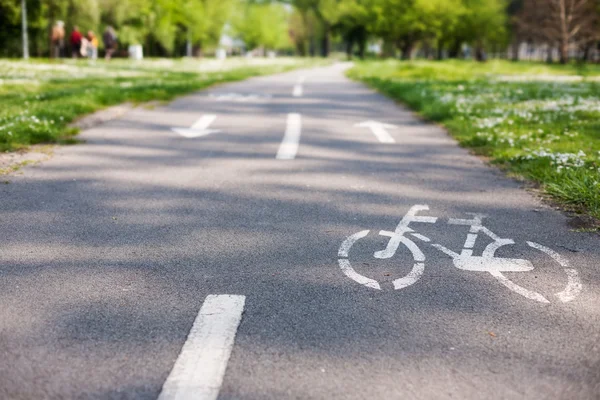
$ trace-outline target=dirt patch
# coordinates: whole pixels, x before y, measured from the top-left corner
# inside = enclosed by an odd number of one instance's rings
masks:
[[[84,116],[69,124],[69,127],[76,128],[83,130],[89,129],[111,120],[117,118],[121,116],[133,108],[133,105],[129,103],[125,103],[123,104],[107,108],[88,115]]]
[[[569,219],[567,225],[572,229],[577,231],[600,232],[600,221],[590,216],[580,214],[576,215],[572,214],[568,215]]]
[[[35,145],[19,150],[12,152],[0,154],[0,176],[8,175],[17,171],[24,166],[37,164],[47,160],[52,157],[54,149],[56,145],[46,145]],[[86,130],[102,124],[108,121],[118,118],[134,107],[129,103],[125,103],[117,106],[110,107],[82,117],[70,124],[68,128],[74,128],[80,130]]]
[[[0,154],[0,176],[7,175],[16,172],[23,166],[36,164],[49,159],[53,154],[54,145],[35,145],[22,150],[19,150],[15,152]]]

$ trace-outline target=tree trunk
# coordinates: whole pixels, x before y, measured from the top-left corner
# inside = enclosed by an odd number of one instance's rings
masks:
[[[359,55],[360,59],[364,59],[365,58],[366,46],[366,40],[365,38],[361,38],[359,41]]]
[[[585,45],[583,49],[582,60],[583,62],[590,61],[592,48],[593,48],[594,43],[590,42]]]
[[[54,53],[52,37],[54,22],[54,10],[53,3],[55,3],[51,0],[48,3],[48,38],[49,58],[54,58]]]
[[[519,61],[520,56],[519,53],[520,46],[520,42],[518,38],[516,38],[513,40],[512,47],[512,58],[511,56],[512,61],[516,62]]]
[[[354,41],[352,36],[350,35],[348,35],[346,39],[346,52],[348,60],[351,60],[352,58],[352,53],[354,45]]]
[[[549,64],[553,63],[553,57],[552,52],[553,54],[553,49],[551,45],[548,45],[547,54],[547,60],[546,60]]]
[[[459,41],[455,41],[452,45],[449,50],[449,58],[454,58],[454,59],[459,57],[461,49],[461,44]]]
[[[309,45],[309,53],[311,57],[314,57],[316,55],[316,51],[315,38],[313,33],[311,33]]]
[[[412,57],[412,52],[414,47],[414,43],[411,41],[406,41],[401,47],[401,54],[402,52],[401,58],[404,60],[410,60]]]
[[[395,50],[393,42],[392,42],[388,39],[384,39],[382,49],[382,57],[387,58],[395,57],[394,56]]]
[[[328,57],[330,52],[330,25],[327,23],[325,23],[324,28],[324,32],[322,40],[321,53],[322,57]]]
[[[476,45],[475,52],[475,57],[476,61],[481,62],[486,62],[487,60],[487,56],[482,44],[480,44],[480,43]]]
[[[568,41],[565,41],[564,38],[560,38],[562,39],[560,45],[559,52],[560,50],[560,62],[561,64],[565,64],[567,63],[569,58],[568,49]]]
[[[444,59],[444,48],[442,43],[439,43],[437,48],[437,52],[436,59],[440,61]]]
[[[187,34],[186,47],[186,55],[187,57],[191,57],[193,56],[192,41],[192,37],[190,29],[188,28]]]

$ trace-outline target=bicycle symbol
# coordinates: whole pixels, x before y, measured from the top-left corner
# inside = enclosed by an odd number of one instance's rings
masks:
[[[448,223],[452,225],[462,225],[470,227],[463,248],[459,254],[439,244],[432,244],[430,239],[408,227],[413,223],[436,223],[439,218],[430,216],[416,215],[420,212],[429,210],[428,205],[414,205],[401,220],[394,231],[380,231],[379,235],[390,238],[385,249],[374,253],[375,259],[388,259],[393,257],[401,244],[408,248],[414,260],[411,271],[405,276],[395,279],[392,283],[395,290],[401,289],[412,285],[418,281],[424,273],[425,263],[425,255],[417,245],[408,235],[429,244],[452,258],[453,264],[458,269],[477,272],[487,272],[502,284],[513,291],[529,299],[545,303],[551,302],[539,293],[520,286],[506,277],[503,273],[510,272],[526,272],[535,269],[531,261],[523,259],[495,257],[495,253],[501,247],[515,244],[514,240],[500,237],[481,224],[485,215],[474,213],[468,213],[471,219],[449,219]],[[546,254],[562,267],[567,277],[567,284],[564,290],[555,294],[560,301],[565,302],[573,300],[583,289],[576,269],[570,267],[568,261],[555,251],[538,243],[527,241],[527,245]],[[358,283],[370,288],[381,290],[379,282],[358,273],[354,270],[348,258],[350,250],[355,242],[367,236],[371,230],[363,230],[352,235],[345,239],[338,250],[338,262],[340,267],[345,275]],[[486,235],[493,241],[484,248],[481,256],[473,256],[473,248],[480,234]]]

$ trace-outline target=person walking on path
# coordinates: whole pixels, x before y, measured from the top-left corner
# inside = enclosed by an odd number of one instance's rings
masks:
[[[105,58],[108,62],[111,58],[116,49],[117,43],[117,38],[116,34],[114,30],[111,26],[108,26],[103,34],[103,39],[105,50]]]
[[[51,36],[51,58],[61,58],[64,46],[65,33],[64,26],[64,21],[57,21],[54,25],[52,29]]]
[[[83,37],[79,30],[78,26],[74,26],[70,37],[70,41],[72,54],[72,58],[77,58],[80,56],[81,50],[82,41]]]
[[[98,51],[98,40],[96,36],[93,31],[88,31],[87,36],[88,45],[87,48],[87,55],[89,59],[93,62],[97,59]]]

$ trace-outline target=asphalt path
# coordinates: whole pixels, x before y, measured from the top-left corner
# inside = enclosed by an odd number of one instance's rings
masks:
[[[135,108],[120,118],[81,133],[86,144],[60,148],[51,160],[22,170],[0,189],[0,399],[148,399],[169,398],[170,383],[188,390],[210,375],[217,379],[206,384],[222,399],[600,399],[600,248],[597,234],[572,231],[566,217],[542,202],[516,182],[456,145],[443,129],[420,121],[409,111],[369,89],[344,77],[344,64],[220,85],[156,108]],[[184,353],[204,355],[201,376],[187,381]],[[426,219],[400,222],[409,211]],[[193,127],[191,138],[173,130]],[[374,253],[388,248],[387,258],[376,258]],[[210,328],[213,316],[221,328]],[[503,245],[493,252],[493,241]]]

